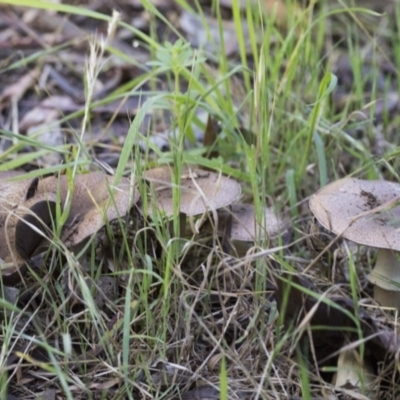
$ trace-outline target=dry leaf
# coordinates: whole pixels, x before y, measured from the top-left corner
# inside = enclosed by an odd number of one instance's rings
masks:
[[[61,147],[64,143],[64,136],[62,131],[60,122],[56,120],[49,123],[41,124],[34,127],[29,128],[27,131],[27,136],[33,136],[37,141],[50,147],[56,148]],[[55,151],[44,155],[37,160],[38,163],[44,167],[60,165],[62,161],[62,156],[59,152]],[[39,151],[40,146],[37,147]]]
[[[221,46],[220,28],[218,21],[212,18],[206,16],[200,17],[200,16],[187,11],[183,11],[180,17],[180,24],[182,29],[186,34],[187,39],[193,47],[205,49],[207,52],[214,53],[221,50]],[[225,52],[228,57],[238,52],[239,47],[238,46],[237,31],[235,25],[232,21],[222,20],[223,38]],[[242,21],[242,26],[244,38],[245,41],[248,41],[248,28],[246,23]],[[207,23],[207,30],[204,25],[204,19]]]
[[[21,133],[27,132],[30,128],[39,126],[43,124],[48,123],[55,120],[61,116],[63,112],[72,111],[76,110],[78,107],[72,100],[69,96],[51,96],[41,101],[37,106],[35,106],[24,115],[19,124],[19,129]]]
[[[30,71],[22,77],[15,83],[6,87],[0,95],[0,104],[5,100],[12,99],[17,102],[25,93],[28,90],[33,86],[38,78],[39,74],[39,70],[35,69]]]
[[[345,350],[341,351],[338,360],[337,367],[338,369],[332,381],[335,386],[340,387],[344,387],[354,389],[361,387],[361,381],[366,386],[372,386],[375,375],[371,364],[367,361],[361,362],[361,358],[359,353],[354,349],[352,350]]]

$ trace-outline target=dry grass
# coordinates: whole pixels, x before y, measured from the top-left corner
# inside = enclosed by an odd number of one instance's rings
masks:
[[[0,0],[0,23],[5,26],[0,69],[1,94],[0,171],[22,169],[31,177],[65,173],[74,181],[76,174],[100,169],[118,178],[130,177],[142,196],[126,218],[117,219],[80,248],[67,248],[60,238],[64,215],[57,213],[51,249],[31,260],[21,282],[3,289],[0,342],[0,398],[93,399],[341,399],[394,398],[398,395],[397,348],[392,349],[398,327],[394,312],[376,308],[366,276],[373,265],[374,251],[359,248],[312,225],[307,199],[326,183],[347,175],[398,182],[398,65],[400,61],[396,2],[388,2],[389,13],[377,16],[372,5],[363,2],[347,9],[343,2],[282,2],[275,19],[269,2],[239,10],[239,1],[218,9],[214,4],[189,3],[134,6],[115,0],[120,15],[112,14],[110,5],[92,1],[78,6],[31,1],[28,8],[10,7]],[[154,197],[143,177],[144,169],[165,164],[175,165],[174,183],[179,182],[184,165],[198,165],[230,176],[242,183],[242,202],[254,204],[260,222],[266,205],[285,215],[290,227],[279,238],[254,241],[245,255],[238,253],[230,236],[229,220],[218,235],[212,228],[216,211],[205,216],[209,229],[199,229],[199,218],[181,219],[177,200],[172,218],[154,209]],[[371,385],[336,387],[331,382],[340,348],[351,342],[374,367],[375,377]],[[179,198],[180,185],[175,184],[172,196]],[[152,218],[141,211],[152,208]]]

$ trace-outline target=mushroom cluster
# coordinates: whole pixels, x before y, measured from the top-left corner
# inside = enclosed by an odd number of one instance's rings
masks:
[[[67,176],[38,179],[19,179],[19,172],[0,173],[0,238],[3,244],[0,248],[3,278],[14,276],[22,264],[48,243],[50,228],[56,217],[57,201],[61,209],[68,204],[69,213],[60,238],[67,246],[72,248],[97,232],[109,221],[125,216],[139,199],[139,190],[125,177],[115,186],[113,177],[100,172],[76,175],[72,192]],[[345,178],[327,185],[310,198],[310,209],[323,227],[337,235],[357,243],[378,249],[375,267],[368,278],[374,285],[374,297],[381,305],[400,309],[400,235],[399,231],[400,217],[400,184],[383,181],[369,181],[352,178]],[[258,239],[271,239],[281,235],[287,228],[287,222],[270,208],[265,208],[263,223],[257,223],[254,206],[237,203],[241,193],[241,188],[238,182],[215,172],[185,167],[179,178],[180,203],[176,206],[181,213],[189,217],[210,212],[217,216],[216,227],[221,233],[221,227],[230,219],[229,238],[238,250],[244,247],[239,243],[249,243],[241,255]],[[147,183],[152,202],[147,209],[147,215],[151,217],[155,207],[167,216],[173,216],[173,173],[169,165],[145,171],[143,178]],[[69,203],[67,198],[72,193]]]
[[[247,204],[236,203],[241,194],[241,187],[238,182],[217,173],[196,168],[185,168],[181,174],[179,187],[180,191],[180,198],[179,211],[187,216],[195,216],[210,212],[216,217],[211,224],[204,224],[201,229],[206,232],[217,230],[218,235],[223,235],[225,226],[230,224],[229,237],[237,254],[242,257],[247,251],[251,247],[259,240],[274,239],[283,234],[287,229],[288,225],[286,220],[272,209],[266,207],[263,211],[264,219],[262,223],[257,223],[257,218],[254,206]],[[154,202],[157,210],[162,210],[166,216],[172,217],[174,209],[173,196],[172,169],[168,166],[151,169],[145,172],[143,177],[150,185],[149,193]],[[148,204],[147,211],[148,216],[153,213],[153,208]]]
[[[0,218],[2,222],[0,230],[0,237],[5,245],[0,246],[0,256],[2,260],[2,275],[4,280],[20,272],[27,260],[40,250],[44,251],[48,246],[51,233],[57,218],[56,213],[68,209],[68,216],[62,227],[60,239],[69,249],[76,249],[88,238],[96,234],[104,225],[128,214],[132,208],[139,200],[139,191],[136,184],[132,185],[128,178],[122,178],[116,185],[113,177],[100,172],[94,172],[77,175],[73,180],[65,176],[52,176],[41,179],[20,179],[18,172],[0,173]],[[140,201],[136,208],[151,219],[155,210],[168,217],[173,216],[174,208],[178,209],[180,214],[187,217],[210,214],[216,216],[216,220],[223,221],[227,214],[231,220],[230,238],[238,249],[241,242],[254,244],[257,238],[273,238],[281,234],[284,225],[281,218],[270,209],[265,210],[264,224],[258,225],[253,205],[236,204],[241,194],[241,185],[236,181],[217,173],[195,167],[183,169],[178,181],[174,181],[174,177],[171,166],[164,166],[145,171],[142,178],[147,184],[150,202],[145,211]],[[174,182],[179,182],[180,203],[174,206],[173,197]],[[220,231],[222,221],[216,228]]]
[[[61,231],[60,240],[69,248],[73,250],[107,224],[129,214],[134,205],[146,219],[161,215],[172,219],[177,210],[184,217],[207,216],[198,220],[200,229],[206,230],[208,222],[219,236],[227,235],[238,255],[243,256],[256,242],[284,237],[288,230],[288,221],[271,208],[265,207],[262,211],[261,221],[252,205],[239,203],[242,188],[237,181],[217,173],[195,167],[184,167],[179,176],[174,175],[172,167],[166,166],[145,171],[142,177],[149,201],[145,208],[141,200],[137,183],[123,177],[117,184],[114,177],[98,172],[77,175],[73,180],[65,176],[52,176],[41,179],[22,179],[17,172],[0,173],[0,255],[2,281],[7,284],[15,284],[26,269],[26,263],[32,256],[48,247],[60,212],[68,209],[68,216]],[[368,278],[374,285],[374,297],[381,305],[400,309],[400,232],[400,184],[383,181],[369,181],[352,178],[344,178],[326,186],[312,196],[309,203],[312,212],[323,227],[340,237],[377,249],[376,264]],[[359,353],[343,350],[339,358],[335,385],[342,386],[351,378],[352,384],[357,385],[359,375],[373,376],[373,372],[367,363],[358,363]],[[276,297],[279,307],[283,304],[283,289],[278,287]],[[292,303],[300,308],[303,294],[300,290]],[[179,204],[174,203],[174,184],[179,192]],[[312,320],[322,326],[325,320],[319,315]],[[311,310],[316,304],[313,300],[307,307]],[[298,315],[297,309],[291,314]]]

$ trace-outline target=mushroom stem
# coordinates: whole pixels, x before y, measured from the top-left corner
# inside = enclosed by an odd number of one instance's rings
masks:
[[[398,257],[398,253],[392,250],[384,249],[379,249],[377,255],[376,263],[374,268],[368,278],[370,282],[374,284],[374,299],[383,306],[396,308],[400,310],[400,261]]]

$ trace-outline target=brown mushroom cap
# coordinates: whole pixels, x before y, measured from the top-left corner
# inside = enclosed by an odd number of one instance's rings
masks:
[[[6,210],[13,209],[16,205],[20,204],[31,197],[34,193],[36,189],[38,182],[38,178],[32,179],[16,179],[20,176],[24,174],[24,172],[14,171],[5,171],[0,173],[0,201],[1,207],[0,212],[4,212]]]
[[[116,188],[113,183],[114,181],[114,176],[108,176],[101,172],[93,172],[88,174],[76,175],[74,182],[74,190],[67,222],[62,237],[67,246],[74,246],[93,234],[103,227],[107,222],[125,216],[129,211],[133,204],[139,200],[139,192],[131,186],[129,178],[122,178]],[[38,193],[59,193],[60,198],[63,205],[65,203],[68,191],[68,180],[66,176],[52,177],[46,178],[39,182]]]
[[[241,193],[241,187],[239,183],[234,180],[213,172],[207,171],[197,168],[183,168],[181,176],[180,191],[180,211],[188,216],[192,216],[202,214],[208,210],[213,210],[227,206],[238,199]],[[172,169],[168,166],[164,166],[145,171],[144,175],[144,179],[151,183],[156,197],[156,205],[165,212],[169,216],[173,216],[172,177]],[[149,205],[148,213],[152,214],[152,209]]]
[[[55,218],[57,200],[64,206],[68,191],[68,181],[66,175],[59,178],[51,177],[40,180],[36,179],[14,180],[21,173],[15,172],[0,173],[0,247],[1,275],[5,283],[13,284],[19,280],[21,273],[20,267],[25,268],[25,261],[31,257],[43,242],[44,238],[39,232],[44,232]],[[69,215],[63,232],[62,239],[69,247],[78,244],[104,226],[106,222],[127,214],[133,204],[139,197],[138,191],[133,191],[129,179],[123,177],[115,188],[114,183],[114,177],[108,176],[100,172],[76,176],[74,182],[74,190]]]
[[[353,178],[345,178],[327,185],[311,197],[309,204],[311,210],[320,223],[327,229],[356,243],[377,248],[400,251],[400,208],[397,204],[400,200],[400,184],[381,180],[370,181]]]
[[[48,194],[36,195],[38,182],[38,179],[24,180],[14,180],[8,179],[17,177],[20,173],[8,173],[6,175],[1,173],[0,184],[0,243],[1,273],[3,282],[7,284],[14,284],[20,281],[21,276],[26,268],[25,261],[30,258],[41,244],[45,242],[42,232],[46,235],[46,228],[51,225],[52,220],[55,216],[56,204],[56,197],[52,194]]]
[[[254,206],[250,204],[235,204],[231,206],[232,220],[231,235],[231,239],[250,242],[255,242],[257,237],[273,239],[282,234],[286,227],[285,221],[271,208],[266,207],[264,210],[264,224],[257,224],[257,220]]]
[[[7,264],[12,263],[16,264],[21,263],[26,259],[25,255],[26,251],[24,247],[24,243],[20,243],[20,251],[17,251],[16,244],[16,227],[19,226],[19,230],[24,230],[23,227],[28,225],[22,223],[25,214],[28,214],[31,207],[35,207],[35,202],[31,199],[37,187],[38,179],[24,179],[20,180],[16,179],[24,172],[12,171],[0,172],[0,259]],[[34,232],[33,236],[38,234]],[[29,239],[37,240],[33,238]]]

